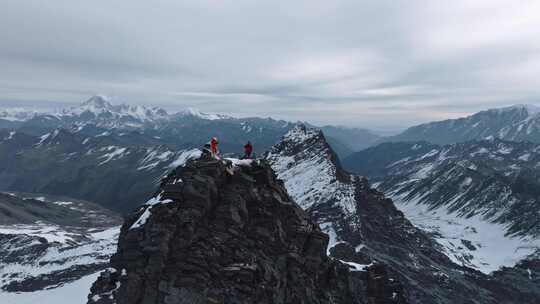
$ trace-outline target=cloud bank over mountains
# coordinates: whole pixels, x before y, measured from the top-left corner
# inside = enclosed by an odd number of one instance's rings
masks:
[[[440,2],[410,1],[305,1],[301,2],[249,1],[110,1],[75,2],[66,0],[53,2],[5,0],[0,5],[0,17],[5,25],[0,28],[0,106],[27,105],[38,107],[53,107],[80,102],[97,93],[112,95],[133,103],[158,105],[172,110],[193,106],[207,112],[216,112],[241,116],[260,115],[286,119],[382,128],[398,128],[425,121],[459,116],[485,108],[520,103],[536,103],[540,95],[540,42],[538,38],[540,2],[534,1],[462,1]]]

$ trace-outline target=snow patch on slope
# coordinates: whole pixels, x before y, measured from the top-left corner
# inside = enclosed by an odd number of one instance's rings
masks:
[[[99,275],[99,272],[86,276],[76,281],[69,283],[57,288],[32,292],[12,293],[2,292],[0,289],[0,303],[9,304],[60,304],[64,303],[75,304],[82,304],[86,303],[90,288],[97,279]]]
[[[161,163],[170,160],[170,159],[174,154],[173,152],[168,150],[164,151],[160,151],[159,149],[150,148],[144,158],[140,161],[139,165],[138,170],[149,170],[153,169],[159,165]]]
[[[212,114],[204,113],[199,110],[191,107],[177,113],[178,116],[189,116],[196,117],[201,119],[210,120],[217,120],[231,118],[228,116],[217,114]]]
[[[175,168],[179,166],[183,166],[188,160],[197,158],[201,157],[202,153],[202,151],[198,149],[192,149],[190,150],[182,151],[173,162],[169,164],[169,168]]]
[[[116,158],[121,158],[130,153],[128,151],[127,153],[127,148],[123,148],[115,146],[111,146],[103,148],[99,151],[106,151],[107,153],[99,157],[100,159],[104,159],[97,165],[99,166],[103,165],[107,163]]]
[[[173,202],[172,200],[168,199],[162,199],[162,193],[161,193],[154,197],[153,197],[144,204],[146,207],[143,213],[133,224],[129,229],[136,229],[141,227],[144,226],[151,215],[151,210],[155,205],[160,204],[165,204]]]
[[[0,249],[4,254],[19,255],[17,259],[12,259],[8,262],[0,263],[0,286],[42,277],[48,277],[55,273],[71,269],[93,265],[102,265],[107,263],[110,256],[116,252],[116,245],[120,230],[120,226],[105,228],[97,228],[78,230],[78,235],[57,226],[41,223],[33,225],[0,226],[0,234],[17,235],[7,239],[11,241],[0,243]],[[24,299],[23,295],[19,297],[10,293],[6,295],[0,294],[0,299],[4,297]],[[55,288],[59,285],[52,285],[47,288]],[[21,251],[25,253],[20,255]]]

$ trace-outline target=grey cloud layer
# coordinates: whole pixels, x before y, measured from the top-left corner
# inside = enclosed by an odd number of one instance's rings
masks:
[[[17,103],[41,105],[79,102],[96,93],[118,96],[125,101],[159,105],[174,109],[192,105],[206,111],[245,115],[268,115],[288,119],[379,128],[398,128],[424,121],[458,116],[484,108],[524,102],[535,103],[540,95],[540,13],[540,4],[536,1],[293,1],[198,1],[71,1],[5,0],[0,3],[0,67],[0,106]]]

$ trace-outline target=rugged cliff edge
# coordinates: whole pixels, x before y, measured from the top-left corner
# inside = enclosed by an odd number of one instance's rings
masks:
[[[269,165],[261,161],[236,161],[234,165],[229,162],[201,158],[176,169],[165,178],[154,198],[128,218],[121,231],[118,250],[111,260],[111,268],[102,274],[94,284],[87,303],[130,303],[317,303],[356,303],[352,291],[350,267],[326,256],[328,237],[288,195],[282,182],[278,180]]]

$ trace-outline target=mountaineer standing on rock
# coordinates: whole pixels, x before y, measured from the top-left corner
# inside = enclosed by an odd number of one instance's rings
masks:
[[[218,141],[216,137],[212,137],[211,141],[210,142],[210,148],[212,157],[216,158],[217,156],[217,151]]]
[[[249,140],[245,146],[244,144],[244,155],[242,159],[251,159],[251,155],[253,150],[253,148],[250,141]]]

